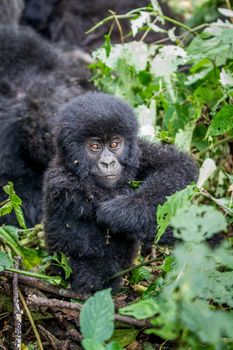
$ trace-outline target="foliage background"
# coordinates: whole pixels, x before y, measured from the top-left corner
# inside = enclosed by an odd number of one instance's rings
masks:
[[[127,42],[127,33],[122,33],[122,44],[111,45],[111,26],[103,47],[92,53],[95,60],[91,67],[94,85],[100,90],[122,97],[135,109],[140,125],[140,134],[154,142],[173,143],[180,149],[191,153],[201,168],[199,181],[170,197],[164,205],[159,207],[157,213],[158,228],[155,243],[157,254],[156,259],[138,257],[138,266],[129,274],[122,294],[136,294],[136,300],[118,311],[122,314],[134,317],[139,320],[148,320],[148,326],[142,329],[132,328],[123,328],[121,324],[114,323],[114,304],[109,290],[98,292],[85,303],[80,316],[80,328],[83,335],[82,346],[87,350],[119,350],[124,348],[133,349],[133,344],[144,350],[158,349],[233,349],[233,257],[232,253],[233,189],[233,138],[233,13],[230,2],[213,0],[183,1],[171,0],[169,3],[177,14],[183,17],[179,20],[164,16],[156,0],[152,0],[148,7],[134,10],[123,16],[131,22],[132,36],[140,35],[139,41]],[[4,189],[10,198],[1,204],[0,215],[6,215],[14,209],[21,229],[4,226],[0,227],[1,238],[0,270],[14,271],[15,255],[22,256],[22,274],[37,277],[56,284],[67,285],[71,273],[67,259],[62,255],[49,256],[44,248],[41,227],[26,229],[21,208],[21,201],[14,192],[13,184],[9,183]],[[173,250],[159,247],[156,243],[168,226],[172,226],[179,243]],[[45,274],[50,263],[61,266],[65,272],[65,278]],[[150,31],[166,34],[166,38],[149,44],[145,41]],[[122,17],[112,14],[104,22],[115,23],[121,32],[120,21]],[[174,28],[167,31],[161,26],[167,21],[174,24]],[[223,239],[218,245],[214,245],[222,235]],[[206,244],[207,238],[212,245]],[[97,30],[100,24],[91,30]]]

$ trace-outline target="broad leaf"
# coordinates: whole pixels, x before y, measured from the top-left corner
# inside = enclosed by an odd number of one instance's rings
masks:
[[[188,205],[196,192],[196,186],[192,184],[188,186],[184,189],[175,193],[174,195],[167,197],[167,201],[162,205],[159,205],[157,209],[157,223],[158,227],[157,230],[156,241],[159,241],[169,224],[172,218],[176,213],[178,209]]]
[[[2,271],[7,267],[13,267],[13,262],[9,257],[7,253],[0,251],[0,271]]]
[[[145,299],[133,304],[127,306],[120,309],[119,312],[124,315],[132,316],[139,320],[143,319],[150,318],[155,315],[158,311],[158,306],[155,300],[153,299]]]
[[[222,107],[222,108],[214,117],[209,127],[208,131],[208,135],[214,136],[221,135],[230,130],[233,128],[233,105],[226,105]]]
[[[96,293],[86,301],[81,311],[80,316],[80,325],[81,331],[84,337],[85,338],[94,340],[98,342],[103,342],[109,339],[112,335],[114,327],[114,304],[112,300],[111,293],[111,289],[107,289]]]
[[[180,208],[177,212],[176,216],[171,219],[171,225],[174,229],[174,236],[180,239],[182,239],[188,242],[200,242],[205,240],[211,237],[215,234],[220,232],[226,230],[227,224],[224,215],[212,206],[202,205],[200,206],[192,205],[187,208]]]

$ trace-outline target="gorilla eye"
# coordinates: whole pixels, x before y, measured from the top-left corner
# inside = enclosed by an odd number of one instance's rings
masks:
[[[93,151],[97,151],[101,148],[100,144],[96,143],[92,143],[91,145],[90,143],[90,149]]]
[[[110,144],[110,148],[114,149],[118,147],[119,143],[116,141],[115,141]]]

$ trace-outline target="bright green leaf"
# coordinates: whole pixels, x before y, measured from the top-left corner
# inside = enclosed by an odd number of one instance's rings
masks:
[[[174,236],[178,238],[186,241],[199,242],[203,241],[211,237],[215,234],[220,232],[226,230],[227,224],[224,215],[212,206],[202,205],[198,207],[197,205],[192,205],[187,208],[186,207],[178,209],[176,216],[171,219],[171,225],[174,229]]]
[[[103,342],[107,340],[112,336],[114,325],[114,304],[112,300],[110,288],[96,293],[86,301],[81,311],[80,316],[80,325],[81,331],[85,339],[86,338],[91,339],[99,342]]]
[[[124,315],[132,316],[139,320],[143,319],[150,318],[155,315],[158,311],[158,306],[155,300],[153,299],[145,299],[133,304],[127,306],[120,309],[119,312]]]
[[[208,131],[208,135],[214,136],[221,135],[230,130],[233,128],[233,105],[226,105],[222,107],[222,108],[214,117],[209,127]]]

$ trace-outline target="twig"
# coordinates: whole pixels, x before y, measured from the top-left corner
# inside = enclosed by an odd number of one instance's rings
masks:
[[[36,326],[29,309],[21,291],[19,289],[19,295],[20,299],[25,311],[30,322],[36,338],[38,345],[40,350],[44,350],[40,337],[40,336],[37,330]]]
[[[76,311],[80,312],[82,308],[82,305],[78,303],[74,303],[60,300],[56,299],[50,299],[46,298],[38,297],[34,295],[29,295],[27,299],[28,304],[33,305],[47,307],[49,307],[53,309],[55,308],[73,310],[71,311]],[[115,314],[115,320],[123,322],[141,328],[148,327],[150,326],[150,322],[146,320],[147,321],[143,320],[142,321],[134,319],[134,318],[117,314]]]
[[[219,140],[212,145],[207,147],[200,151],[201,152],[196,153],[196,156],[199,157],[206,153],[210,148],[213,148],[222,144],[232,141],[232,135],[231,137],[227,137],[223,139]]]
[[[46,298],[39,297],[35,295],[28,295],[28,296],[27,300],[28,304],[32,304],[34,305],[48,307],[62,309],[68,309],[74,311],[78,311],[80,312],[82,308],[82,305],[78,303],[75,302],[75,303],[64,301],[53,298],[50,299]]]
[[[44,291],[63,297],[71,298],[75,298],[81,300],[86,300],[88,296],[81,295],[76,293],[69,289],[60,288],[60,287],[44,282],[39,279],[32,277],[22,275],[18,275],[18,279],[19,283],[28,286]],[[6,277],[12,278],[13,276],[12,272],[2,271],[0,274]]]
[[[19,350],[21,349],[22,335],[22,314],[19,301],[19,297],[18,280],[18,274],[14,272],[13,277],[13,295],[14,315],[14,350]],[[20,261],[20,256],[16,258],[15,268],[18,269]]]
[[[120,35],[122,45],[124,42],[124,37],[123,33],[122,28],[118,19],[116,13],[110,10],[108,11],[112,14],[118,28]]]
[[[112,15],[107,17],[106,17],[102,20],[96,24],[87,31],[86,30],[85,34],[89,34],[97,29],[108,22],[113,20],[114,18],[114,16]],[[128,19],[132,18],[141,10],[148,10],[148,7],[143,7],[131,11],[126,14],[121,15],[117,15],[118,20],[121,19]]]
[[[60,346],[62,346],[62,342],[59,340],[51,333],[41,325],[38,325],[38,327],[41,333],[45,339],[47,339],[52,347],[52,349],[57,349],[55,350],[62,349],[64,348]]]
[[[198,33],[194,30],[188,26],[178,21],[167,16],[161,14],[148,7],[143,7],[145,8],[141,8],[133,10],[123,15],[117,15],[115,14],[107,17],[102,20],[95,25],[87,31],[86,30],[86,34],[89,34],[94,31],[101,26],[110,21],[118,19],[118,20],[123,19],[128,19],[132,18],[142,10],[146,10],[147,11],[152,15],[156,17],[157,16],[158,16],[188,31],[189,32],[194,34],[197,35]]]

